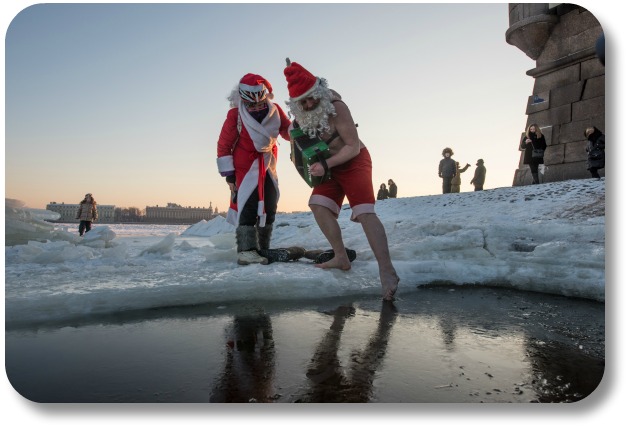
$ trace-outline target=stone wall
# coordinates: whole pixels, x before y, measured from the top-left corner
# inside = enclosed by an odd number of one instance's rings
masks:
[[[549,4],[537,3],[533,4],[509,4],[509,16],[510,26],[506,34],[506,41],[520,49],[536,62],[536,67],[526,73],[534,79],[533,93],[528,97],[526,110],[527,120],[525,130],[532,123],[538,124],[545,136],[548,145],[544,159],[546,168],[541,182],[548,182],[591,177],[586,168],[586,141],[583,130],[590,125],[605,131],[605,69],[595,53],[595,44],[602,32],[602,26],[589,11],[576,5],[563,4],[549,9]],[[529,184],[533,181],[528,166],[523,164],[523,151],[513,181],[514,186]],[[518,148],[519,140],[512,145]],[[604,176],[604,169],[599,174]]]

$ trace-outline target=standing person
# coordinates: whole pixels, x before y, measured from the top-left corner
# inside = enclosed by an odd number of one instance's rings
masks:
[[[86,197],[79,203],[79,208],[76,215],[76,219],[80,219],[79,228],[79,235],[82,236],[86,233],[90,231],[92,226],[92,222],[96,222],[98,218],[97,204],[90,192],[84,196]]]
[[[447,146],[442,152],[443,159],[439,163],[438,175],[441,177],[443,182],[442,187],[442,194],[451,193],[451,185],[452,180],[456,173],[456,162],[450,157],[453,156],[453,150]]]
[[[455,164],[456,166],[455,175],[452,179],[451,184],[451,193],[458,193],[460,192],[461,180],[461,173],[464,173],[470,166],[471,165],[467,163],[465,167],[464,168],[460,168],[459,166],[459,162],[456,161]]]
[[[588,141],[586,149],[587,153],[587,169],[590,171],[592,178],[601,178],[598,172],[599,169],[603,169],[605,166],[605,135],[600,130],[595,127],[587,127],[584,134]]]
[[[380,186],[380,188],[377,195],[377,200],[384,200],[389,198],[389,192],[387,189],[385,184],[383,182]]]
[[[547,147],[545,138],[537,124],[531,124],[528,128],[520,144],[520,149],[524,151],[524,163],[529,165],[533,180],[533,184],[539,184],[538,168],[540,164],[544,164],[544,152]]]
[[[474,191],[479,191],[483,190],[483,186],[485,181],[486,172],[486,168],[485,168],[483,159],[478,159],[476,163],[476,167],[475,171],[474,176],[470,183],[474,186]]]
[[[389,189],[388,190],[389,198],[396,198],[397,196],[397,186],[392,179],[389,179],[388,182]]]
[[[279,135],[288,141],[290,121],[279,105],[272,102],[272,85],[260,75],[249,73],[244,76],[228,98],[230,106],[217,143],[217,162],[220,175],[225,177],[231,192],[230,206],[227,215],[227,221],[236,227],[236,242],[238,257],[238,264],[245,265],[252,263],[268,264],[268,259],[259,255],[260,250],[270,248],[270,243],[279,195],[277,171],[277,139]]]
[[[399,279],[390,257],[386,233],[383,225],[375,212],[375,200],[372,181],[372,165],[369,151],[360,139],[350,111],[338,93],[328,88],[326,79],[316,77],[298,63],[288,61],[284,71],[287,81],[290,99],[286,102],[296,120],[305,133],[313,137],[317,135],[324,141],[328,141],[330,157],[326,159],[327,169],[319,162],[310,165],[310,173],[314,176],[323,176],[328,168],[331,173],[331,178],[313,188],[309,204],[318,225],[330,244],[334,255],[332,259],[315,266],[326,269],[331,268],[348,270],[352,267],[343,241],[338,219],[342,204],[346,195],[352,210],[351,220],[360,223],[378,263],[380,280],[384,300],[391,300],[397,291]]]

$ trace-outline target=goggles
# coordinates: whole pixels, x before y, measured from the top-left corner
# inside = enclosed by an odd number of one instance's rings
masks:
[[[258,103],[266,99],[267,93],[265,88],[260,91],[254,92],[241,89],[239,91],[240,96],[245,102],[254,103]]]

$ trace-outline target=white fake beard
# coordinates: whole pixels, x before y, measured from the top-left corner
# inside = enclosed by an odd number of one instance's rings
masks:
[[[318,106],[314,109],[306,112],[299,103],[289,102],[290,112],[294,115],[301,129],[308,134],[310,138],[316,137],[317,132],[324,133],[330,131],[329,118],[331,116],[335,116],[336,114],[335,108],[329,98],[325,97],[320,99]]]

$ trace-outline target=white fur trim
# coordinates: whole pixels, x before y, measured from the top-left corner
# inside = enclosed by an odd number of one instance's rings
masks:
[[[337,219],[340,212],[340,207],[331,199],[325,196],[321,195],[312,195],[308,201],[308,205],[317,205],[322,206],[329,209],[335,216]]]
[[[238,189],[237,198],[237,205],[239,210],[243,208],[245,204],[248,200],[252,193],[257,191],[259,176],[259,163],[257,159],[253,161],[249,170],[244,177]],[[269,174],[275,186],[277,193],[277,198],[279,198],[278,179],[276,173],[276,158],[270,153],[264,153],[264,166],[266,168],[266,174]],[[234,223],[229,223],[237,226],[239,225],[239,221],[240,211],[234,210]],[[260,217],[260,223],[262,220],[261,215]],[[264,223],[266,218],[264,214]],[[229,220],[229,212],[227,218]]]
[[[230,172],[235,171],[234,161],[233,160],[233,155],[230,155],[226,156],[218,157],[217,162],[218,169],[220,173],[226,172]]]
[[[258,201],[258,208],[257,212],[259,219],[259,225],[260,227],[264,227],[266,222],[266,215],[264,212],[264,201]]]
[[[239,86],[239,88],[246,91],[255,92],[260,92],[265,89],[265,85],[261,84],[253,86],[242,83],[240,83]]]
[[[375,214],[375,205],[373,204],[361,204],[353,207],[352,208],[352,214],[350,220],[356,222],[358,222],[357,217],[363,214]]]
[[[226,221],[230,224],[236,227],[238,226],[238,216],[239,218],[238,212],[231,208],[229,208],[227,212]]]
[[[299,101],[306,98],[320,86],[320,82],[321,82],[320,78],[317,77],[316,82],[310,89],[301,95],[297,97],[291,98],[292,101]]]

